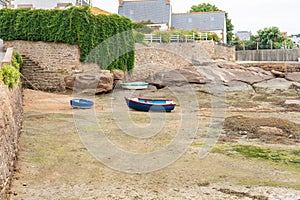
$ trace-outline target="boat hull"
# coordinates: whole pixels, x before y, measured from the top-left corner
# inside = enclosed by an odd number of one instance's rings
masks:
[[[148,83],[142,82],[134,82],[130,83],[124,83],[120,84],[122,88],[127,89],[133,90],[146,89],[148,88]]]
[[[127,98],[125,97],[126,102],[128,107],[131,109],[137,110],[140,111],[147,111],[166,112],[170,112],[175,109],[176,104],[171,100],[152,99],[136,98]]]
[[[94,104],[94,102],[86,99],[71,99],[70,102],[70,106],[71,104],[72,108],[76,108],[85,109],[92,108]]]

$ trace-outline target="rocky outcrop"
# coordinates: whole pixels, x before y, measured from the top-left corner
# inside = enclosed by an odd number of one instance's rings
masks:
[[[66,88],[73,90],[75,90],[78,92],[91,92],[96,94],[110,92],[113,88],[114,81],[113,74],[109,72],[111,71],[105,70],[100,70],[98,74],[88,74],[84,73],[80,74],[76,74],[66,77],[65,80]]]
[[[1,84],[0,81],[0,199],[6,199],[6,195],[10,185],[14,169],[17,156],[18,148],[18,139],[20,134],[22,121],[22,95],[21,88],[16,84],[14,88],[9,90],[7,86]]]
[[[287,73],[286,77],[285,78],[290,81],[296,82],[300,82],[300,72],[296,72],[292,73]]]
[[[162,88],[168,86],[180,86],[185,85],[190,83],[195,84],[204,84],[206,83],[205,78],[200,75],[195,68],[191,67],[187,68],[188,67],[180,69],[172,70],[168,72],[160,72],[148,77],[146,80],[149,84],[156,86],[158,88]]]
[[[283,78],[275,78],[273,79],[257,83],[252,86],[254,87],[256,92],[261,93],[270,93],[268,94],[275,93],[280,93],[286,91],[290,89],[294,89],[295,86],[297,89],[297,84],[293,82],[287,80]]]

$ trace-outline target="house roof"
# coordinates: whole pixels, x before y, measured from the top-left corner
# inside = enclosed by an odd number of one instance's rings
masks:
[[[171,12],[171,8],[170,1],[166,0],[136,0],[132,1],[122,1],[122,4],[120,4],[118,13],[119,15],[127,17],[136,22],[147,21],[149,20],[154,23],[161,24],[169,24],[170,20]]]
[[[223,11],[217,11],[215,12],[203,12],[183,13],[172,13],[172,22],[171,26],[175,28],[175,29],[192,30],[207,31],[211,31],[226,30],[226,23],[225,12]]]
[[[90,7],[91,11],[94,15],[103,14],[107,15],[111,14],[111,13],[101,9],[97,7],[91,7],[91,9]]]

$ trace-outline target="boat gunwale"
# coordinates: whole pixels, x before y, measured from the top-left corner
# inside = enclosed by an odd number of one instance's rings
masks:
[[[153,106],[176,106],[176,104],[173,100],[169,99],[160,99],[144,98],[136,98],[139,100],[159,101],[172,101],[172,103],[161,104],[157,104],[149,103],[145,102],[145,103],[133,100],[132,98],[126,97],[125,98],[126,100],[139,104]]]

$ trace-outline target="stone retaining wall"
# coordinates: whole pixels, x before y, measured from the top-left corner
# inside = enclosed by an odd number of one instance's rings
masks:
[[[300,72],[300,62],[247,62],[241,62],[243,63],[237,62],[241,65],[245,67],[258,67],[268,71],[274,70],[286,73],[286,72],[290,73],[295,72]]]
[[[236,53],[235,46],[224,46],[216,44],[215,43],[214,41],[201,41],[199,44],[206,50],[212,59],[221,59],[229,61],[235,61],[236,59]]]
[[[17,156],[18,148],[18,140],[21,129],[22,119],[22,95],[21,88],[16,83],[13,89],[10,89],[5,85],[0,82],[0,199],[6,199],[7,192],[9,188],[11,181]]]
[[[22,71],[25,77],[25,86],[29,86],[30,88],[49,91],[60,91],[65,89],[65,85],[64,78],[70,75],[75,70],[79,69],[80,63],[80,51],[77,45],[72,45],[60,43],[53,43],[26,41],[4,41],[4,48],[12,47],[22,54],[26,56]]]

